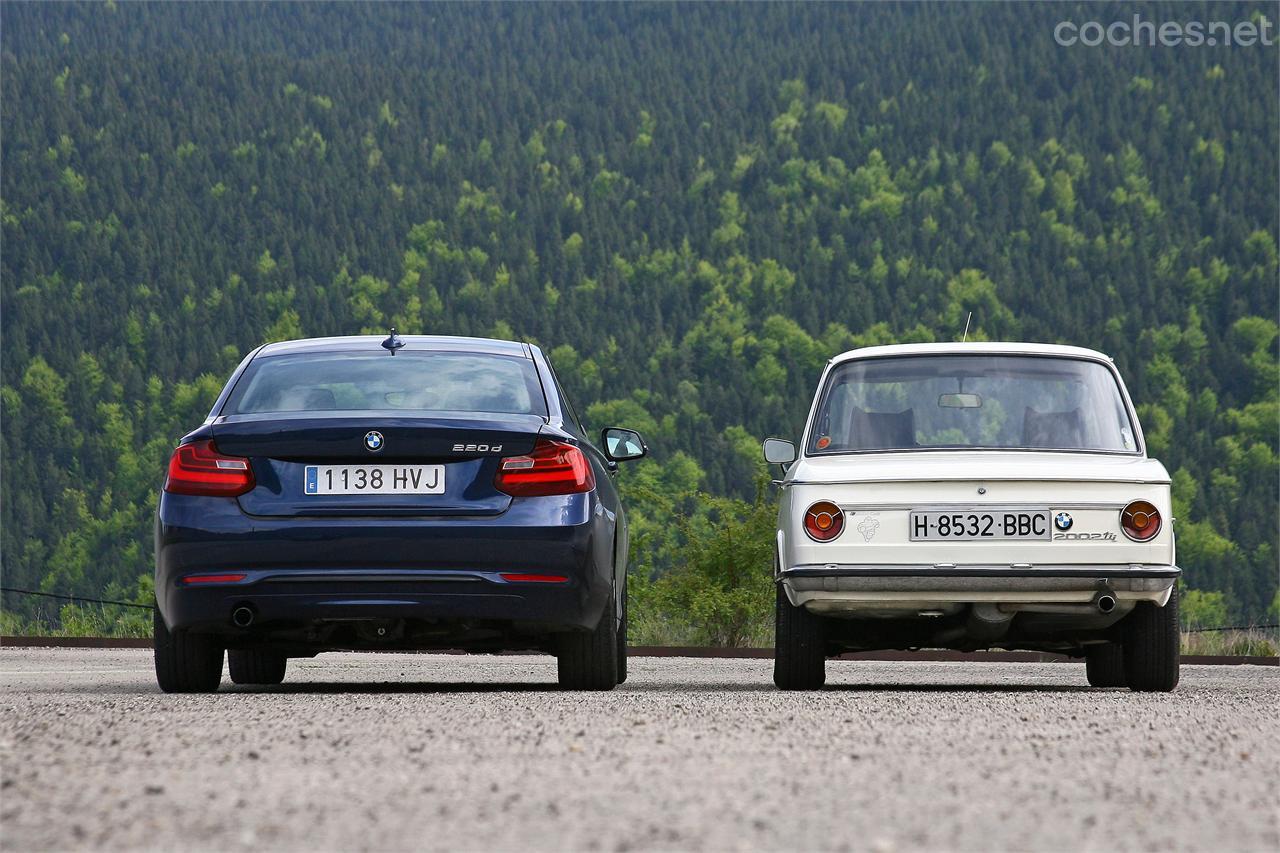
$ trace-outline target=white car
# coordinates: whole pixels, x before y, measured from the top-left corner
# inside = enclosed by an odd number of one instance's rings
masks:
[[[848,351],[827,363],[809,414],[799,455],[791,442],[771,438],[764,443],[765,460],[785,466],[777,536],[777,615],[775,681],[781,689],[817,689],[825,681],[825,658],[845,651],[916,648],[1041,650],[1085,657],[1090,685],[1169,692],[1180,677],[1177,578],[1169,476],[1159,461],[1148,458],[1133,404],[1111,359],[1095,350],[1018,342],[880,346]]]

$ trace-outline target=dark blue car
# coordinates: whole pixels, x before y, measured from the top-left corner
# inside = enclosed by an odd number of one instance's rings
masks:
[[[642,438],[631,429],[605,429],[598,448],[588,436],[542,351],[526,343],[471,338],[399,336],[326,338],[262,345],[234,372],[204,424],[184,437],[172,456],[157,515],[155,661],[159,685],[167,692],[214,691],[219,685],[225,649],[234,683],[270,684],[282,681],[288,659],[336,649],[398,649],[541,650],[557,655],[560,685],[574,689],[610,689],[625,679],[627,525],[614,480],[617,462],[646,454]]]

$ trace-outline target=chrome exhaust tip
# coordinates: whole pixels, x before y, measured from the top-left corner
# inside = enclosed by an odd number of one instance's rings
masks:
[[[1101,614],[1108,614],[1114,611],[1117,605],[1117,601],[1114,595],[1108,592],[1100,592],[1095,597],[1093,601],[1094,605]]]

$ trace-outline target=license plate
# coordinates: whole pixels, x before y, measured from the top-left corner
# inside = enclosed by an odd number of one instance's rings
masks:
[[[444,465],[311,465],[305,467],[304,491],[306,495],[345,495],[358,494],[381,495],[404,494],[443,494],[445,490]]]
[[[1049,510],[992,510],[941,511],[911,511],[909,519],[910,541],[1043,540],[1051,539],[1050,516]]]

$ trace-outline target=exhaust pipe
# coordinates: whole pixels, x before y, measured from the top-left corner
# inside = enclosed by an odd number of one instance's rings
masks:
[[[1108,614],[1113,612],[1116,607],[1117,601],[1114,595],[1109,591],[1104,590],[1096,594],[1092,603],[1101,614]]]
[[[254,620],[255,616],[254,610],[248,605],[241,605],[233,609],[231,616],[232,623],[237,627],[242,628],[247,628],[251,626]]]

